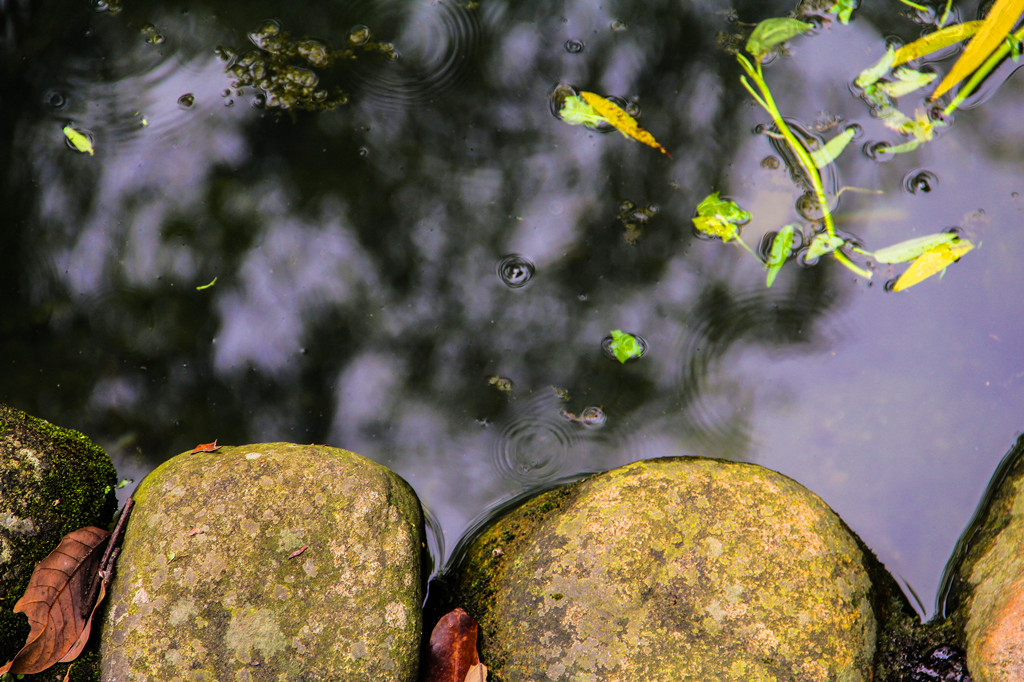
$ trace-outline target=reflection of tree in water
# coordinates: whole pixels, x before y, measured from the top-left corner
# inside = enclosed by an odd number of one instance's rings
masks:
[[[729,57],[712,51],[720,17],[663,3],[664,7],[495,4],[475,8],[406,2],[410,23],[387,2],[365,17],[295,17],[296,7],[214,20],[201,9],[142,17],[138,8],[90,21],[104,26],[81,52],[38,54],[16,126],[23,136],[6,167],[7,178],[28,200],[2,258],[17,293],[4,303],[2,399],[43,417],[78,427],[109,445],[123,435],[151,457],[168,456],[204,439],[327,441],[376,457],[411,478],[429,503],[447,504],[450,491],[476,483],[469,500],[493,500],[505,488],[488,456],[499,431],[482,425],[514,422],[530,395],[552,385],[568,390],[572,411],[599,404],[609,419],[597,440],[567,439],[586,447],[550,475],[611,466],[631,457],[635,433],[703,454],[745,457],[748,390],[740,379],[715,376],[734,343],[780,348],[814,341],[816,320],[833,304],[826,267],[798,273],[766,292],[760,274],[746,288],[731,249],[691,243],[690,212],[729,162],[737,140],[736,109],[744,104]],[[355,23],[370,25],[403,56],[352,79],[349,105],[291,121],[238,103],[226,108],[220,94],[231,82],[212,50],[272,15],[295,35],[345,36]],[[603,93],[639,99],[643,125],[674,153],[676,162],[615,135],[603,136],[561,124],[548,112],[547,95],[563,80]],[[97,161],[72,156],[49,140],[58,121],[88,119],[93,105],[123,116],[145,108],[151,128],[118,132],[96,115]],[[616,327],[641,332],[653,347],[643,360],[623,367],[601,355],[600,339]],[[524,289],[509,290],[494,273],[500,257],[519,252],[536,264],[537,274]],[[624,201],[659,208],[633,246],[626,244],[619,216]],[[67,107],[39,114],[46,90],[76,64]],[[134,30],[152,21],[167,40],[149,46]],[[517,389],[508,397],[487,384],[488,375],[510,377]],[[183,92],[195,93],[197,105],[186,111],[173,104]],[[100,62],[111,59],[124,71],[101,76]],[[578,54],[563,47],[570,38],[586,44]],[[216,286],[196,292],[216,274]]]

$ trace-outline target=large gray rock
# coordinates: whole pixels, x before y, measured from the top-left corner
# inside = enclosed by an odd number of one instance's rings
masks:
[[[872,583],[879,564],[821,499],[787,477],[754,465],[695,458],[669,458],[638,462],[538,496],[497,521],[473,542],[451,577],[455,598],[481,623],[481,657],[495,679],[508,682],[614,680],[752,680],[853,681],[873,679],[877,637],[882,616],[873,606],[892,602],[892,579],[885,573],[883,590]]]
[[[952,578],[946,601],[946,609],[961,635],[966,646],[968,667],[975,682],[1007,682],[1024,680],[1024,435],[1006,455],[994,476],[976,517],[962,538],[948,574]]]
[[[138,488],[112,590],[102,638],[103,680],[280,680],[415,681],[421,630],[423,521],[419,502],[410,487],[392,471],[350,452],[328,447],[276,443],[222,448],[214,452],[178,455],[150,474]]]
[[[0,405],[0,664],[6,663],[22,648],[30,629],[25,615],[11,611],[23,593],[36,564],[55,549],[64,535],[84,526],[107,527],[116,508],[116,471],[104,451],[79,432],[57,426],[4,405]],[[72,680],[89,679],[97,664],[97,656],[90,646],[73,669]],[[60,664],[31,678],[40,682],[63,679],[69,666]]]

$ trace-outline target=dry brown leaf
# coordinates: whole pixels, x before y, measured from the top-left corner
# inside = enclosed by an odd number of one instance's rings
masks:
[[[478,626],[474,619],[462,608],[457,608],[441,618],[431,632],[423,682],[467,682],[470,671],[480,663],[476,647],[477,643]]]
[[[478,663],[470,668],[464,681],[465,682],[486,682],[487,678],[487,668],[482,663]]]
[[[201,452],[212,452],[217,450],[221,447],[217,445],[217,440],[210,443],[206,443],[197,445],[189,454],[193,454]]]
[[[29,674],[40,672],[56,663],[73,660],[81,651],[87,641],[96,604],[101,601],[102,596],[89,604],[94,580],[99,572],[103,561],[103,547],[111,533],[103,529],[89,526],[71,532],[63,538],[57,548],[36,565],[24,594],[14,606],[14,613],[25,613],[30,622],[30,631],[25,645],[10,662],[0,668],[0,673]]]
[[[292,559],[297,557],[304,553],[308,547],[308,544],[307,544],[294,551],[288,555],[288,559]]]

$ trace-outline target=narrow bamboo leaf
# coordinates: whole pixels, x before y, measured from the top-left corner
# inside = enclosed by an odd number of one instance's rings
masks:
[[[671,154],[655,140],[649,132],[640,127],[636,120],[616,104],[594,93],[583,91],[579,94],[588,104],[624,135],[656,149],[671,158]]]
[[[759,60],[774,47],[792,38],[807,32],[813,29],[813,25],[791,18],[782,17],[768,19],[759,23],[752,33],[746,44],[746,51]]]
[[[601,115],[581,98],[576,96],[569,96],[565,98],[562,109],[559,111],[559,115],[563,121],[571,125],[582,125],[596,130],[601,124],[610,124],[605,117]]]
[[[978,31],[982,24],[982,20],[977,20],[953,25],[928,34],[896,50],[891,66],[895,67],[944,48],[971,37]]]
[[[903,241],[888,247],[875,251],[872,255],[876,262],[886,264],[895,264],[914,260],[926,252],[936,247],[951,243],[959,238],[955,232],[941,232]]]
[[[91,141],[87,136],[75,129],[70,125],[66,125],[63,129],[64,134],[77,151],[84,153],[88,153],[90,155],[94,155],[94,149]]]
[[[767,270],[766,287],[771,287],[778,272],[789,256],[793,241],[795,225],[789,224],[780,229],[773,239],[767,263],[766,264]]]
[[[820,169],[824,168],[834,161],[845,148],[853,138],[856,132],[852,126],[835,136],[820,148],[811,152],[811,157],[816,167]]]
[[[1011,31],[1024,10],[1024,0],[996,0],[980,28],[951,70],[942,80],[930,97],[931,101],[939,97],[972,73],[996,50]]]
[[[846,242],[841,238],[836,236],[830,236],[827,232],[823,232],[814,237],[805,256],[807,260],[814,260],[834,251]]]
[[[896,80],[891,82],[880,84],[877,87],[884,91],[888,96],[895,99],[915,91],[929,84],[937,77],[937,73],[923,73],[912,69],[904,68],[898,68],[892,73]]]
[[[891,46],[882,58],[877,63],[861,72],[855,81],[856,86],[860,88],[865,89],[874,84],[892,68],[895,55],[895,51]]]
[[[897,292],[909,288],[936,274],[944,272],[947,267],[975,247],[969,240],[963,239],[950,243],[946,243],[936,246],[922,254],[915,260],[904,274],[898,279],[893,288]]]

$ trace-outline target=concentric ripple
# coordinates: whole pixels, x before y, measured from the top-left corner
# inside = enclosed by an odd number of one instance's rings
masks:
[[[540,483],[551,480],[561,475],[567,452],[575,445],[578,439],[578,426],[561,415],[564,403],[553,390],[541,390],[528,399],[503,427],[494,444],[492,455],[497,469],[503,476],[526,483]]]
[[[397,48],[397,61],[372,68],[357,68],[354,78],[362,94],[378,102],[399,107],[404,104],[426,100],[437,96],[454,87],[466,77],[481,42],[482,32],[477,12],[451,0],[394,0],[377,9],[374,32],[379,39],[389,41]]]

